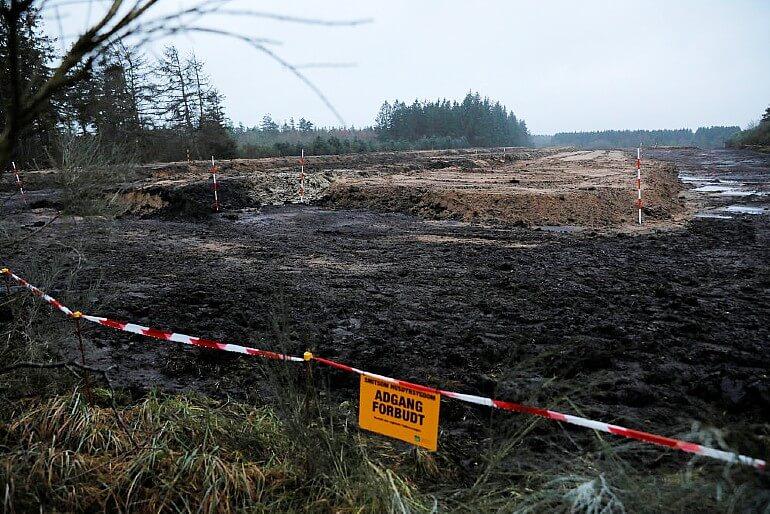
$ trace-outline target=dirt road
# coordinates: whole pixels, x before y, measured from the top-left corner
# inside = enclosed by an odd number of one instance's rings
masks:
[[[506,223],[483,224],[429,219],[398,213],[296,205],[241,209],[202,220],[128,217],[115,221],[61,219],[17,247],[3,249],[3,261],[34,280],[40,269],[82,264],[76,280],[81,293],[94,286],[92,311],[97,314],[216,339],[302,354],[306,349],[369,370],[425,384],[555,408],[666,435],[686,434],[694,421],[726,429],[727,442],[743,453],[767,459],[770,428],[770,225],[768,216],[733,213],[729,219],[696,218],[675,229],[609,233],[588,227],[578,231],[529,228]],[[131,388],[159,387],[237,395],[262,390],[252,360],[96,329],[88,332],[88,358],[100,366],[115,365],[115,383]],[[508,425],[525,422],[526,416],[496,415],[492,432],[487,410],[448,401],[442,407],[443,445],[472,468],[475,448],[490,434],[504,434]],[[519,466],[537,466],[545,453],[589,443],[593,434],[581,429],[564,429],[543,422],[522,445]],[[55,211],[40,208],[8,214],[2,224],[16,236],[27,235]],[[333,399],[354,401],[355,379],[335,372],[324,372]],[[656,156],[682,167],[697,162],[711,170],[709,159],[677,150]],[[751,172],[758,181],[770,178],[770,166],[765,162]],[[645,466],[661,466],[659,454],[639,453]],[[51,290],[68,302],[76,293],[64,293],[55,279]],[[688,457],[669,453],[667,465],[679,466]],[[566,166],[564,156],[555,155],[559,166]],[[428,172],[427,181],[441,172]]]

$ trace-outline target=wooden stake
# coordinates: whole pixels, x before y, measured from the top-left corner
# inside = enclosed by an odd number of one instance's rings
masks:
[[[212,167],[211,171],[213,179],[214,203],[214,208],[215,212],[219,212],[220,208],[218,196],[218,187],[216,168],[214,158],[212,155],[211,160]]]
[[[14,171],[15,177],[21,196],[22,199],[26,207],[28,205],[22,183],[20,179],[18,171],[16,167],[15,162],[12,162],[12,166]]]
[[[75,311],[72,316],[74,318],[75,328],[75,332],[77,336],[79,345],[79,349],[81,357],[81,363],[85,368],[86,364],[84,344],[82,336],[81,323],[80,319],[83,314],[79,311]],[[90,382],[90,375],[88,370],[83,369],[84,375],[86,398],[90,406],[94,405]]]

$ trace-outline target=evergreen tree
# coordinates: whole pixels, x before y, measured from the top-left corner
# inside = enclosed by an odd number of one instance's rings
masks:
[[[314,127],[313,123],[309,121],[304,118],[300,118],[298,126],[299,130],[304,133],[312,132]]]
[[[224,159],[237,157],[237,146],[231,135],[228,121],[226,117],[222,103],[224,98],[216,89],[212,88],[205,100],[205,106],[204,110],[203,121],[200,127],[198,147],[207,155],[211,155]]]
[[[176,48],[172,46],[167,46],[157,66],[157,70],[160,81],[158,90],[160,104],[162,105],[161,114],[165,117],[172,127],[189,138],[194,129],[192,108],[194,85],[188,69],[182,61]]]
[[[526,146],[531,144],[528,132],[525,124],[498,102],[493,103],[487,98],[483,98],[477,93],[468,93],[461,103],[439,100],[435,102],[424,102],[414,101],[410,106],[397,100],[392,104],[385,102],[380,109],[375,122],[375,128],[381,141],[408,141],[435,140],[439,138],[462,141],[471,146]]]
[[[737,147],[752,147],[766,150],[770,149],[770,107],[768,107],[763,114],[759,123],[755,126],[743,131],[736,133],[728,142],[728,146]]]
[[[273,119],[269,114],[262,117],[262,121],[260,127],[262,131],[269,133],[276,133],[279,131],[279,127],[277,123]]]
[[[104,142],[117,143],[136,140],[140,136],[141,129],[139,112],[127,78],[126,69],[118,54],[110,53],[103,57],[99,67],[95,72],[93,98],[96,108],[93,113],[95,128]]]
[[[21,20],[22,29],[18,31],[18,67],[21,71],[21,83],[17,89],[12,87],[9,67],[9,28],[5,17],[0,17],[0,130],[5,130],[12,96],[15,89],[21,94],[39,89],[51,76],[52,72],[49,66],[54,54],[52,40],[42,33],[40,10],[30,9]],[[59,107],[58,100],[46,101],[40,113],[33,119],[32,124],[25,129],[20,136],[14,159],[28,165],[45,162],[49,153],[53,151],[57,133],[58,113]]]

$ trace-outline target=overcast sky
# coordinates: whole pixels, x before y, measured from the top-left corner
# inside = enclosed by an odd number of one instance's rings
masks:
[[[703,125],[747,125],[770,104],[770,0],[519,1],[509,0],[372,0],[368,1],[316,0],[275,1],[233,0],[229,7],[324,19],[372,18],[371,23],[354,27],[321,27],[246,17],[211,16],[199,25],[283,41],[273,49],[283,58],[295,64],[318,62],[355,62],[356,68],[304,69],[309,78],[326,94],[348,125],[370,126],[383,100],[460,99],[471,89],[505,104],[526,121],[532,133],[608,129],[697,127]],[[183,35],[174,41],[183,51],[194,50],[225,97],[228,116],[236,123],[257,124],[266,112],[278,120],[305,117],[321,125],[337,125],[336,118],[304,83],[247,44],[215,35]],[[169,8],[192,4],[178,0],[164,0]],[[69,26],[83,11],[65,19]]]

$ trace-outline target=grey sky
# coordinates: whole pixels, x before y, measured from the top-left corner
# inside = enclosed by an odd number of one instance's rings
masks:
[[[356,62],[357,68],[305,70],[307,75],[324,91],[348,124],[370,125],[384,99],[460,99],[470,89],[502,102],[526,120],[533,133],[619,128],[671,128],[738,124],[742,126],[757,118],[770,103],[770,0],[718,1],[532,1],[388,0],[368,1],[316,0],[274,1],[234,0],[230,7],[309,17],[334,19],[373,18],[372,24],[355,27],[319,27],[244,17],[214,16],[200,24],[239,33],[278,39],[284,43],[274,49],[291,63],[326,62]],[[305,117],[321,125],[337,124],[333,115],[302,82],[245,43],[217,36],[195,34],[180,37],[174,41],[182,50],[194,49],[226,98],[227,113],[235,123],[256,124],[266,112],[278,120]],[[176,0],[166,0],[170,7],[191,3]]]

